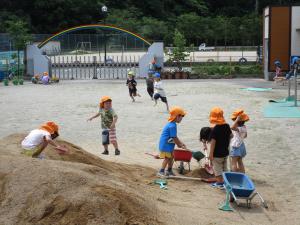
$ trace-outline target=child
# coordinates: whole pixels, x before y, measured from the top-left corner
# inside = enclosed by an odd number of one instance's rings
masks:
[[[243,109],[239,109],[235,111],[232,114],[231,118],[234,122],[231,128],[233,132],[233,137],[231,141],[231,149],[230,153],[231,161],[231,170],[235,172],[238,172],[245,173],[245,170],[242,159],[246,156],[246,149],[244,144],[244,140],[247,136],[247,130],[245,124],[245,122],[249,121],[249,119],[248,115],[244,113]]]
[[[275,68],[276,70],[274,80],[276,80],[280,75],[281,77],[281,68],[282,68],[281,64],[279,60],[275,60],[274,65],[275,63]]]
[[[162,86],[162,82],[160,78],[160,74],[159,73],[155,73],[154,76],[154,95],[153,97],[155,101],[154,107],[155,106],[157,105],[157,100],[160,98],[163,103],[164,101],[165,105],[166,103],[167,111],[169,111],[169,108],[166,96],[166,94]]]
[[[207,145],[210,141],[210,136],[212,129],[211,127],[203,127],[202,129],[201,127],[200,134],[200,142],[202,142],[203,146],[205,151],[207,151],[208,147],[207,149]]]
[[[39,157],[40,155],[47,146],[49,144],[53,146],[58,150],[63,151],[64,147],[59,146],[54,140],[55,138],[59,136],[58,131],[58,125],[57,125],[53,122],[48,122],[44,124],[39,128],[34,130],[33,130],[27,135],[21,143],[21,145],[23,149],[22,154],[35,158]]]
[[[42,84],[46,85],[50,83],[50,78],[48,73],[46,72],[44,72],[41,80]]]
[[[210,136],[210,149],[209,158],[213,165],[214,172],[217,183],[215,184],[223,183],[222,173],[227,170],[227,160],[229,153],[229,148],[230,140],[232,137],[232,133],[229,125],[225,121],[223,115],[223,111],[220,107],[215,107],[211,109],[209,121],[211,122],[212,130]]]
[[[175,145],[176,144],[179,148],[183,148],[186,149],[186,148],[185,144],[181,142],[177,136],[177,123],[180,123],[182,119],[186,114],[186,113],[182,108],[178,107],[173,107],[170,112],[170,116],[168,120],[169,121],[165,126],[160,137],[159,146],[160,154],[160,158],[163,158],[162,166],[157,175],[159,176],[163,176],[165,175],[170,176],[174,176],[174,174],[172,170],[173,162],[173,155],[172,155]],[[168,167],[166,174],[165,173],[165,168]]]
[[[90,121],[97,117],[101,116],[102,136],[102,143],[104,147],[104,152],[101,154],[107,155],[109,154],[108,147],[110,143],[114,145],[115,151],[115,155],[120,155],[120,150],[118,149],[118,145],[116,135],[116,129],[115,125],[117,121],[118,118],[116,113],[115,112],[112,107],[112,99],[108,96],[103,96],[101,99],[100,103],[99,112],[95,115],[88,119],[88,121]]]
[[[134,73],[133,71],[129,71],[128,74],[128,78],[126,84],[127,85],[129,90],[129,94],[132,99],[132,102],[136,102],[135,101],[134,97],[137,96],[141,97],[137,92],[137,87],[136,89],[137,83],[134,79]]]
[[[293,56],[290,67],[290,72],[286,74],[286,78],[287,80],[291,78],[293,75],[294,77],[294,73],[295,69],[296,71],[300,69],[299,64],[300,66],[300,58],[296,56],[294,58]]]
[[[153,76],[150,72],[148,75],[148,78],[146,78],[147,91],[149,95],[151,98],[151,100],[153,100],[154,88],[154,83]]]

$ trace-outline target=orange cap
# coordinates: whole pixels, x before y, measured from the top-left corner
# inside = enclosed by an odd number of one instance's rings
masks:
[[[100,108],[104,108],[104,102],[108,101],[112,101],[112,99],[108,96],[103,96],[100,101]]]
[[[225,124],[225,120],[223,114],[223,110],[221,108],[217,107],[213,107],[211,110],[209,118],[210,123],[213,125],[220,125]]]
[[[243,109],[236,109],[233,113],[232,112],[231,119],[235,120],[239,115],[242,122],[243,120],[244,122],[249,121],[249,116],[246,114],[245,114]]]
[[[57,133],[59,128],[58,125],[51,121],[49,122],[48,122],[44,124],[39,128],[46,131],[47,131],[51,134],[54,134],[56,131]]]
[[[45,76],[48,76],[49,75],[48,72],[43,72],[44,77]]]
[[[168,119],[169,122],[173,122],[178,115],[180,115],[185,116],[186,114],[186,113],[183,108],[176,106],[174,107],[172,107],[169,113],[170,113],[170,115]]]

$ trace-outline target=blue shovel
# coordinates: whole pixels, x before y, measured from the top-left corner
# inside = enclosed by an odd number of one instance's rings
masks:
[[[160,189],[162,189],[166,190],[167,188],[166,184],[167,186],[167,181],[163,179],[157,179],[153,182],[156,184],[159,184],[160,185]]]

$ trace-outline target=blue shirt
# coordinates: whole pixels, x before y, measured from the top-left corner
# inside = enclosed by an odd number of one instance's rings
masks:
[[[162,133],[160,137],[159,146],[159,150],[165,152],[171,152],[174,150],[175,146],[175,145],[174,141],[172,141],[169,139],[177,137],[177,126],[176,122],[168,122],[163,129]]]

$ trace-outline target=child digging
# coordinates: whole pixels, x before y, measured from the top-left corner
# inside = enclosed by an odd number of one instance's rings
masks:
[[[244,113],[245,112],[241,109],[237,109],[237,110],[233,112],[231,118],[234,122],[231,128],[233,132],[233,137],[231,141],[231,149],[230,153],[231,161],[231,170],[235,172],[238,172],[245,173],[245,169],[244,167],[243,160],[242,160],[246,155],[246,150],[244,142],[244,140],[247,136],[247,130],[245,124],[245,122],[249,121],[249,119],[248,115]]]
[[[134,101],[135,103],[135,98],[133,97],[139,96],[137,97],[141,97],[137,92],[137,87],[136,89],[137,83],[134,78],[134,73],[133,71],[129,71],[128,74],[128,76],[126,84],[128,87],[129,91],[129,95],[131,98],[133,103]]]
[[[209,158],[212,163],[215,177],[217,182],[216,185],[222,184],[223,180],[222,173],[227,171],[227,160],[229,153],[229,149],[230,139],[232,138],[232,134],[230,126],[226,123],[223,115],[223,111],[220,107],[215,107],[211,109],[209,121],[211,122],[212,130],[210,136],[210,149]]]
[[[160,176],[174,176],[174,174],[172,170],[173,162],[174,162],[173,157],[173,153],[172,155],[175,145],[175,144],[180,148],[186,149],[186,148],[185,144],[181,142],[179,138],[177,136],[177,123],[181,123],[182,119],[186,114],[186,113],[182,108],[178,107],[173,107],[170,111],[170,116],[168,120],[169,121],[165,126],[160,137],[159,146],[160,154],[160,158],[163,158],[162,166],[157,175]],[[166,166],[168,168],[166,173],[165,175],[165,170]]]
[[[60,135],[58,133],[59,126],[53,122],[48,122],[44,124],[39,128],[34,130],[33,130],[27,135],[21,143],[21,145],[23,149],[22,154],[35,158],[39,157],[40,155],[44,150],[47,146],[49,144],[55,147],[55,149],[61,152],[62,153],[67,151],[66,147],[61,147],[58,143],[53,140]]]
[[[103,96],[101,99],[100,103],[99,112],[95,115],[88,119],[88,121],[90,121],[97,117],[101,116],[102,136],[102,143],[104,147],[104,152],[101,154],[107,155],[109,154],[108,147],[110,143],[114,145],[115,151],[115,155],[120,155],[120,150],[118,149],[118,145],[116,135],[116,125],[115,127],[118,118],[116,113],[115,112],[112,107],[112,99],[108,96]]]

